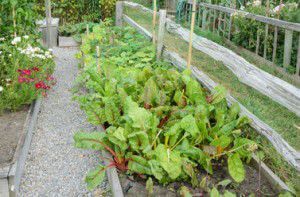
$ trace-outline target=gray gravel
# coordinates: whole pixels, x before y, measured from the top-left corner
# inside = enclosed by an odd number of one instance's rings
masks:
[[[93,130],[93,126],[89,125],[84,114],[80,109],[77,103],[71,100],[72,96],[71,89],[78,71],[77,67],[78,63],[74,56],[77,51],[77,48],[55,48],[54,53],[56,57],[56,69],[54,76],[57,80],[57,84],[49,93],[43,102],[37,123],[37,128],[34,134],[25,167],[21,182],[20,190],[17,196],[24,196],[28,197],[33,196],[104,196],[108,195],[108,185],[106,181],[103,185],[91,193],[86,190],[86,186],[84,178],[87,172],[97,166],[100,161],[97,157],[99,153],[91,151],[79,150],[73,146],[73,134],[80,130],[89,131]]]

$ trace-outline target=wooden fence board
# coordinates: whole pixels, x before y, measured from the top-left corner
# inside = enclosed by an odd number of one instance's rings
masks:
[[[193,45],[195,49],[201,51],[215,59],[221,61],[228,68],[238,77],[241,82],[257,90],[268,97],[284,106],[299,116],[300,116],[300,89],[270,74],[258,68],[247,61],[232,51],[220,45],[198,35],[194,35]],[[189,37],[189,30],[180,26],[171,20],[167,18],[167,29],[168,31],[177,35],[187,42]]]

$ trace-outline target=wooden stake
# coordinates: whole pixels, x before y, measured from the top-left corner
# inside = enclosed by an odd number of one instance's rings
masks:
[[[87,24],[86,27],[86,34],[89,35],[89,24]]]
[[[98,46],[96,46],[97,61],[97,65],[98,73],[101,74],[101,70],[99,58],[100,58],[100,47]]]
[[[15,10],[15,4],[12,9],[13,22],[14,32],[14,37],[17,37],[16,21]]]
[[[152,39],[154,45],[156,41],[156,29],[155,31],[156,23],[157,8],[157,0],[153,0],[153,19],[152,23],[153,33],[153,37]]]
[[[192,46],[193,38],[194,28],[195,22],[196,6],[196,0],[193,0],[192,14],[191,27],[190,32],[189,47],[188,57],[187,64],[188,69],[190,69],[191,65],[192,53]]]

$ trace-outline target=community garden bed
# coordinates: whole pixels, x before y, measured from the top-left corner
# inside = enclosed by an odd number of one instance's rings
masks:
[[[83,37],[83,43],[79,57],[83,59],[83,70],[78,79],[78,86],[75,91],[75,98],[86,113],[90,122],[97,126],[103,125],[105,132],[79,132],[74,137],[76,146],[80,148],[100,150],[104,150],[112,154],[112,159],[102,158],[110,163],[106,166],[100,165],[86,176],[88,188],[93,189],[103,180],[105,170],[115,166],[122,174],[121,183],[125,195],[145,194],[154,191],[153,195],[179,195],[181,191],[186,194],[192,193],[196,195],[201,195],[222,193],[226,195],[241,194],[264,194],[275,195],[283,191],[275,191],[276,186],[270,184],[260,171],[249,164],[253,153],[257,148],[256,143],[247,138],[247,130],[248,119],[244,117],[238,117],[239,108],[236,104],[228,108],[225,100],[226,90],[220,86],[211,92],[200,86],[196,80],[191,77],[189,71],[180,72],[166,62],[156,60],[153,46],[142,36],[129,27],[111,27],[106,22],[94,28],[93,32]]]
[[[7,165],[11,163],[12,161],[17,148],[19,139],[22,135],[24,126],[28,112],[28,107],[26,106],[21,110],[17,112],[5,113],[1,116],[0,117],[0,137],[1,135],[0,142],[0,168]]]

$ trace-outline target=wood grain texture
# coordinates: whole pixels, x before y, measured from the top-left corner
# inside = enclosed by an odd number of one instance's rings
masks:
[[[231,70],[238,78],[241,82],[257,90],[268,97],[277,102],[291,111],[300,116],[300,89],[270,74],[258,68],[252,64],[247,61],[243,58],[232,51],[214,42],[207,39],[194,34],[193,38],[193,47],[198,50],[210,56],[216,60],[223,62],[225,66]],[[169,32],[177,35],[187,42],[189,41],[189,30],[177,24],[171,20],[167,18],[167,29]]]
[[[123,3],[122,1],[118,1],[116,4],[116,26],[122,26],[123,24],[122,15],[123,17]]]
[[[163,41],[165,30],[166,18],[166,14],[167,14],[166,10],[160,10],[159,13],[159,25],[157,39],[157,48],[156,53],[157,59],[160,59],[162,54],[163,46]]]

